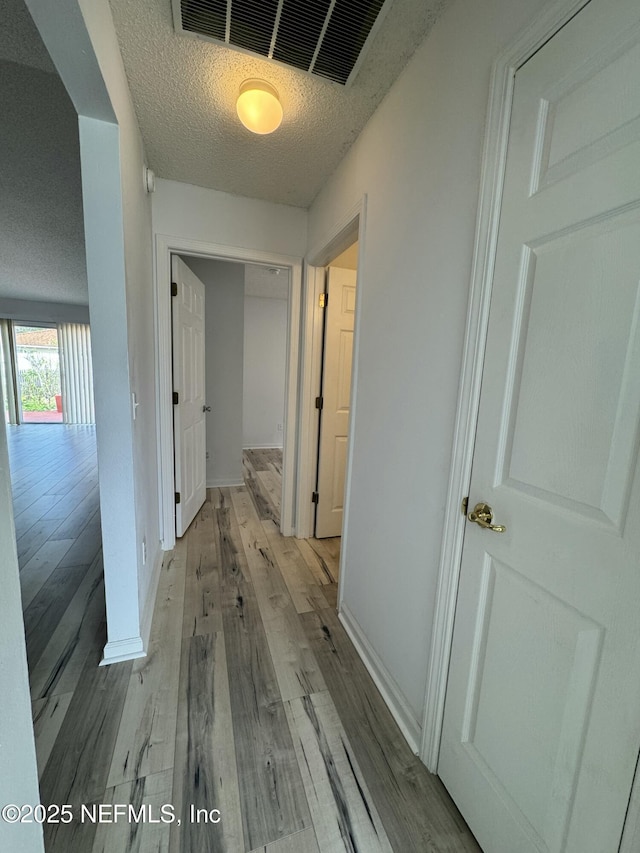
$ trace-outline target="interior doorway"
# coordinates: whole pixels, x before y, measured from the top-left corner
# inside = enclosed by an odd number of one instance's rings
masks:
[[[322,363],[319,395],[316,402],[319,413],[316,488],[313,498],[315,506],[314,536],[319,539],[341,537],[342,533],[350,412],[353,343],[355,316],[358,246],[357,240],[329,264],[325,271],[325,291],[319,302],[323,312]]]
[[[243,478],[251,494],[261,520],[271,520],[279,529],[282,512],[283,439],[284,435],[287,346],[287,323],[290,270],[281,267],[246,264],[244,268],[244,314],[242,426]]]
[[[261,519],[269,519],[287,536],[293,532],[293,485],[295,478],[295,414],[297,390],[296,376],[299,327],[299,265],[286,258],[255,253],[241,258],[182,251],[169,252],[173,258],[178,257],[204,284],[205,391],[203,399],[204,417],[203,466],[206,489],[247,484]],[[180,451],[180,437],[171,429],[171,455],[174,491],[179,492],[176,461]],[[175,383],[175,368],[172,377],[172,400],[185,398]]]
[[[280,527],[282,499],[282,464],[285,408],[287,321],[289,290],[289,269],[186,256],[172,255],[172,343],[173,359],[174,464],[176,496],[176,536],[182,537],[204,501],[208,489],[246,484],[261,520],[270,520]]]

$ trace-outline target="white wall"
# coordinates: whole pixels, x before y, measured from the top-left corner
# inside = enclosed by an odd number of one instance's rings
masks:
[[[125,244],[126,304],[128,327],[129,382],[138,404],[133,431],[133,456],[135,467],[136,547],[135,564],[138,569],[138,593],[143,632],[148,632],[161,556],[159,526],[159,502],[157,472],[155,369],[155,340],[153,310],[151,199],[144,189],[142,178],[145,156],[108,3],[103,0],[82,0],[85,17],[89,7],[93,13],[92,38],[101,37],[103,48],[98,56],[117,117],[120,133],[121,177]],[[141,545],[143,537],[146,541],[147,558],[146,565],[141,564]],[[135,563],[131,553],[131,569]],[[93,12],[99,5],[99,13]]]
[[[156,233],[228,246],[239,247],[299,257],[305,254],[307,242],[307,211],[300,208],[241,197],[174,181],[158,180],[156,192],[153,197],[153,229]]]
[[[248,448],[271,447],[282,447],[285,398],[285,372],[286,364],[288,307],[285,299],[245,296],[244,307],[243,447]]]
[[[96,403],[100,489],[109,642],[104,656],[115,660],[119,653],[128,656],[142,651],[142,635],[148,628],[160,555],[156,444],[156,419],[151,240],[151,206],[142,184],[144,152],[107,0],[62,0],[53,6],[45,0],[28,0],[28,7],[79,115],[85,228]],[[147,564],[142,566],[142,538],[147,544]],[[133,419],[132,393],[138,404]]]
[[[243,484],[242,447],[243,385],[244,264],[183,256],[183,259],[205,286],[205,371],[206,403],[212,410],[206,414],[207,488]]]
[[[48,302],[20,299],[0,298],[0,317],[8,319],[23,321],[85,323],[89,323],[89,306],[77,304]]]
[[[124,243],[110,264],[124,262],[124,276],[119,269],[108,285],[109,263],[105,263],[89,282],[92,343],[95,352],[96,322],[101,326],[101,359],[94,357],[96,377],[96,413],[99,439],[103,438],[103,451],[121,470],[121,488],[114,482],[110,491],[108,505],[104,506],[102,479],[105,465],[101,464],[101,497],[104,536],[106,520],[111,531],[109,548],[126,546],[109,591],[109,573],[105,572],[107,607],[112,603],[109,636],[113,654],[117,654],[117,643],[133,639],[149,628],[143,623],[152,610],[154,570],[159,566],[160,550],[156,444],[155,361],[153,311],[151,220],[151,205],[142,183],[144,152],[108,3],[103,0],[82,0],[81,7],[118,123],[119,151],[119,181],[113,185],[121,193],[121,215]],[[90,223],[85,210],[85,230],[88,250],[90,224],[99,233],[103,249],[105,244],[98,214]],[[97,379],[98,369],[112,393],[102,396]],[[97,199],[108,197],[108,187],[95,185]],[[123,350],[116,354],[115,336],[123,336]],[[146,539],[147,561],[142,565],[142,539]],[[107,420],[113,423],[108,436],[102,426]],[[135,422],[132,418],[132,393],[136,399]],[[129,609],[130,615],[126,624],[120,619]],[[110,411],[118,398],[117,412]],[[105,295],[97,297],[98,286]]]
[[[342,600],[395,685],[399,702],[405,701],[417,727],[422,717],[432,622],[472,258],[484,126],[492,62],[502,47],[543,5],[543,0],[456,0],[447,9],[309,211],[309,245],[320,246],[335,225],[367,192],[366,231],[359,259],[360,335],[355,365],[356,405],[353,417],[353,459],[347,533],[343,544],[347,571]]]
[[[0,584],[2,591],[0,598],[0,684],[4,685],[0,693],[0,805],[12,804],[27,804],[36,805],[39,801],[38,781],[34,737],[31,721],[31,707],[22,609],[11,491],[11,484],[4,423],[0,423],[0,555]],[[0,819],[0,850],[7,851],[19,850],[25,853],[42,853],[44,847],[41,827],[37,824],[12,824]],[[2,411],[2,391],[0,387],[0,411]]]

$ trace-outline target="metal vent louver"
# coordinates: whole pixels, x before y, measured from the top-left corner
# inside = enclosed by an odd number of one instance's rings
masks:
[[[176,30],[221,42],[233,47],[260,55],[342,84],[348,83],[355,76],[359,59],[383,8],[389,4],[390,0],[174,0],[174,14]]]

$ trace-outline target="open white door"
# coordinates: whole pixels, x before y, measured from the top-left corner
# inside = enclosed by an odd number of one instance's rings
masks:
[[[327,274],[328,304],[326,308],[323,365],[322,399],[318,467],[318,495],[315,534],[317,538],[341,536],[342,526],[350,406],[353,339],[357,273],[353,270],[330,267]]]
[[[172,305],[174,416],[174,438],[176,513],[176,537],[182,537],[206,498],[205,360],[204,321],[205,288],[203,284],[178,256],[172,255],[172,280],[174,284]]]
[[[640,478],[637,473],[640,419],[640,9],[637,0],[593,0],[517,71],[469,505],[484,503],[493,508],[495,519],[477,510],[475,520],[507,527],[503,533],[469,522],[466,529],[440,759],[439,773],[485,852],[494,853],[614,853],[619,849],[640,743]]]

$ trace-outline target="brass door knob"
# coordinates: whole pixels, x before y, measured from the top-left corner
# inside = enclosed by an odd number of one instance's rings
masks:
[[[487,503],[479,502],[467,516],[469,521],[476,523],[483,528],[492,530],[497,533],[503,533],[507,528],[503,525],[496,525],[492,523],[493,517],[493,510]]]

